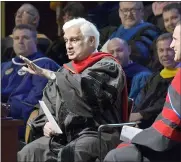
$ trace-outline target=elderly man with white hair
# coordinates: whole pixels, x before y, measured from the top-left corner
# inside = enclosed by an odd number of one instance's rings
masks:
[[[41,161],[44,162],[50,161],[71,162],[87,162],[94,161],[99,158],[100,151],[99,148],[98,130],[99,125],[107,123],[118,123],[125,120],[126,112],[126,107],[123,103],[125,103],[127,98],[126,87],[125,83],[126,81],[123,70],[117,60],[110,54],[97,52],[97,48],[99,44],[99,32],[93,24],[82,18],[78,18],[66,22],[63,27],[64,33],[64,39],[66,44],[67,54],[70,60],[72,61],[65,65],[55,73],[37,66],[24,57],[20,57],[27,63],[28,68],[24,67],[24,70],[26,70],[33,74],[47,77],[49,81],[44,91],[43,100],[47,106],[64,133],[57,135],[50,122],[47,122],[47,119],[43,112],[40,112],[39,116],[32,122],[33,134],[36,140],[25,146],[18,154],[18,161],[27,162]],[[103,147],[102,152],[103,158],[108,151],[116,146],[119,138],[119,132],[115,129],[108,129],[103,131],[102,141]]]

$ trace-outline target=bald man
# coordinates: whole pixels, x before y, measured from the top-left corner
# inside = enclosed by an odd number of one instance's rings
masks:
[[[118,148],[113,150],[108,153],[103,162],[139,162],[137,161],[146,162],[181,162],[181,153],[180,155],[181,147],[181,133],[180,129],[181,121],[181,107],[180,103],[181,93],[181,84],[180,86],[181,78],[181,70],[179,65],[179,70],[177,73],[168,89],[167,98],[166,96],[165,104],[162,111],[158,116],[152,126],[146,129],[139,133],[134,137],[130,143],[126,144],[121,144]],[[173,35],[173,40],[170,46],[175,52],[174,60],[181,63],[181,23],[179,22],[174,30]]]
[[[32,5],[27,3],[25,3],[19,8],[15,14],[15,26],[19,25],[20,24],[28,24],[34,26],[37,30],[38,24],[39,26],[40,16],[38,10]],[[3,62],[10,61],[13,57],[17,56],[16,55],[13,49],[13,44],[12,35],[9,35],[9,36],[3,39],[2,38],[1,45],[2,45],[1,50],[2,56],[1,61]],[[37,46],[39,51],[43,53],[45,53],[51,44],[51,41],[46,35],[42,34],[37,34]]]
[[[140,91],[144,86],[148,78],[151,74],[151,72],[145,67],[134,62],[130,59],[131,49],[128,45],[127,42],[119,38],[114,38],[110,40],[107,46],[107,51],[115,56],[122,66],[127,78],[127,82],[129,97],[135,99],[138,94]]]

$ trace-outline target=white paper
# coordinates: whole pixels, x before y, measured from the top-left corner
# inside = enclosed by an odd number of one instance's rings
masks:
[[[48,119],[48,121],[52,124],[53,128],[53,129],[56,133],[60,134],[64,133],[62,131],[56,122],[54,118],[46,105],[44,101],[39,101],[40,105],[43,110],[45,114]]]
[[[130,142],[133,138],[133,137],[142,131],[144,130],[137,128],[129,126],[125,126],[127,125],[123,126],[120,137],[120,141],[121,140],[125,142]]]

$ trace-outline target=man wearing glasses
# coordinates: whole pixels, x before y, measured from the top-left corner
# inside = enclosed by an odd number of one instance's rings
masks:
[[[141,64],[147,66],[152,57],[151,58],[151,53],[150,48],[154,39],[159,35],[160,31],[152,24],[143,21],[143,11],[144,7],[142,2],[120,2],[119,5],[119,16],[121,20],[122,24],[110,37],[108,41],[104,44],[101,50],[105,52],[107,52],[107,45],[110,39],[117,37],[122,39],[128,42],[131,47],[132,52],[130,56],[132,60]]]
[[[27,4],[24,4],[19,8],[15,14],[15,25],[23,24],[27,24],[32,25],[36,28],[38,27],[40,18],[38,10],[33,6],[33,5],[25,3]],[[3,39],[2,40],[1,45],[2,45],[1,49],[2,53],[2,62],[10,61],[12,58],[16,56],[16,55],[13,49],[13,44],[12,35],[9,35],[9,36]],[[48,37],[43,34],[37,34],[37,44],[38,50],[42,52],[43,53],[45,53],[50,45],[51,43],[51,39],[50,41]]]

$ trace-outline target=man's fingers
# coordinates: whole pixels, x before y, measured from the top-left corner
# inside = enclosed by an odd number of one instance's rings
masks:
[[[30,72],[29,71],[29,69],[27,67],[23,66],[22,69],[24,71]]]
[[[37,74],[30,68],[28,68],[24,66],[23,65],[22,70],[28,72],[32,74]]]
[[[51,136],[46,132],[44,132],[44,136],[49,137]]]
[[[21,55],[19,56],[26,64],[31,65],[32,63],[32,61],[31,61],[27,58]]]

